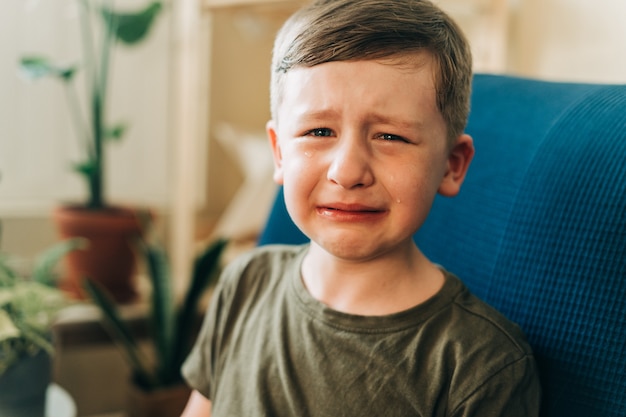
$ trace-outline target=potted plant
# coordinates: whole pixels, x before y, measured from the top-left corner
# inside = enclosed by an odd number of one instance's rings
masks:
[[[80,10],[81,37],[83,54],[80,69],[87,84],[81,101],[75,82],[79,67],[75,65],[67,66],[57,65],[45,57],[34,55],[21,57],[20,66],[23,74],[30,78],[53,77],[61,81],[65,88],[73,124],[82,147],[83,159],[73,164],[72,169],[85,180],[88,191],[87,198],[82,203],[61,205],[53,214],[62,238],[80,236],[88,239],[89,245],[84,251],[77,251],[68,256],[67,277],[60,283],[77,297],[82,297],[82,281],[86,276],[103,284],[118,302],[132,301],[137,295],[133,281],[135,256],[129,241],[141,231],[136,210],[111,204],[105,195],[105,151],[107,142],[121,139],[127,127],[121,123],[111,124],[107,119],[107,101],[109,86],[110,57],[116,44],[133,45],[145,40],[162,8],[161,1],[153,1],[142,9],[131,13],[114,11],[112,0],[76,0]]]
[[[70,301],[65,293],[54,286],[55,275],[55,266],[60,259],[81,244],[77,241],[66,241],[57,244],[46,251],[38,258],[32,273],[27,277],[23,274],[18,273],[7,254],[0,251],[0,416],[42,416],[45,403],[46,391],[51,379],[51,356],[53,352],[52,331],[52,324],[59,310],[69,305]]]
[[[152,360],[142,351],[138,340],[120,314],[119,308],[98,284],[88,280],[84,284],[93,301],[101,310],[105,326],[114,340],[118,342],[132,371],[131,392],[128,411],[130,417],[179,417],[191,392],[184,382],[180,370],[181,366],[191,349],[199,322],[199,303],[206,290],[216,281],[221,269],[221,256],[228,243],[226,239],[217,239],[209,245],[196,257],[189,285],[180,304],[175,303],[168,263],[165,252],[156,245],[144,243],[140,245],[151,285],[148,338]]]

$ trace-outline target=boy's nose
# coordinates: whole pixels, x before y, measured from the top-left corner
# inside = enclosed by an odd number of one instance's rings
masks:
[[[358,187],[365,187],[371,185],[375,179],[370,165],[371,157],[366,145],[360,139],[348,139],[346,138],[339,141],[332,155],[332,160],[328,169],[327,176],[328,180],[337,184],[346,189]]]

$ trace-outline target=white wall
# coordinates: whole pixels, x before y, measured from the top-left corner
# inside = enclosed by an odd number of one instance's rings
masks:
[[[0,171],[0,218],[19,216],[39,216],[47,214],[53,205],[65,200],[81,200],[86,195],[85,186],[82,179],[69,170],[69,165],[80,156],[79,142],[71,126],[63,87],[57,80],[46,79],[31,83],[19,78],[17,74],[17,64],[20,56],[33,53],[42,54],[61,63],[81,63],[81,50],[78,40],[80,34],[75,0],[2,0],[0,7]],[[163,205],[168,198],[169,60],[169,21],[165,10],[148,41],[131,50],[124,47],[116,48],[111,75],[110,101],[108,110],[110,122],[127,121],[130,127],[123,141],[108,147],[108,194],[113,202],[127,202],[135,204]],[[122,8],[137,8],[147,3],[141,0],[121,0],[116,2]],[[82,89],[84,82],[79,77],[77,85]]]
[[[626,0],[511,0],[513,16],[512,14],[509,62],[509,71],[517,74],[556,80],[626,83]]]
[[[35,249],[54,236],[45,220],[52,206],[62,200],[83,198],[85,192],[81,180],[66,168],[78,153],[60,85],[51,80],[30,84],[18,79],[16,72],[17,60],[22,53],[39,52],[72,63],[78,58],[78,26],[71,7],[77,0],[1,0],[0,5],[0,172],[0,219],[6,223],[2,249],[25,248],[31,243]],[[156,206],[168,206],[171,192],[172,150],[177,139],[170,133],[171,59],[175,56],[169,48],[173,45],[170,15],[167,7],[150,38],[138,48],[130,51],[119,48],[115,61],[110,112],[112,120],[129,120],[131,128],[123,142],[109,147],[109,195],[113,201]],[[556,80],[626,83],[626,0],[502,0],[509,6],[505,37],[506,42],[504,71],[513,74]],[[267,101],[268,63],[273,34],[279,20],[286,17],[262,15],[257,19],[243,11],[217,13],[212,38],[213,47],[211,111],[210,117],[212,129],[222,120],[252,132],[262,132],[268,114]],[[207,175],[198,180],[208,197],[205,212],[210,217],[226,206],[243,178],[233,161],[214,137],[216,131],[211,131],[208,166],[203,168]],[[458,3],[450,10],[466,11],[465,0],[436,0],[445,8],[448,3]],[[145,4],[146,0],[117,0],[118,6],[132,8]],[[500,0],[476,0],[480,5]],[[481,24],[473,24],[471,30],[480,29]],[[248,21],[251,28],[241,28]]]

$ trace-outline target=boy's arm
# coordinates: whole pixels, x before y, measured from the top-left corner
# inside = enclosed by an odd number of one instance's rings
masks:
[[[198,391],[194,390],[191,395],[189,400],[181,416],[182,417],[211,417],[211,401],[205,397]]]

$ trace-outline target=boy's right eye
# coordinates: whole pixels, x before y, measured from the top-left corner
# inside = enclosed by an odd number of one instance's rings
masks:
[[[317,128],[307,131],[305,135],[306,136],[325,137],[329,137],[333,135],[333,133],[331,129],[327,128]]]

